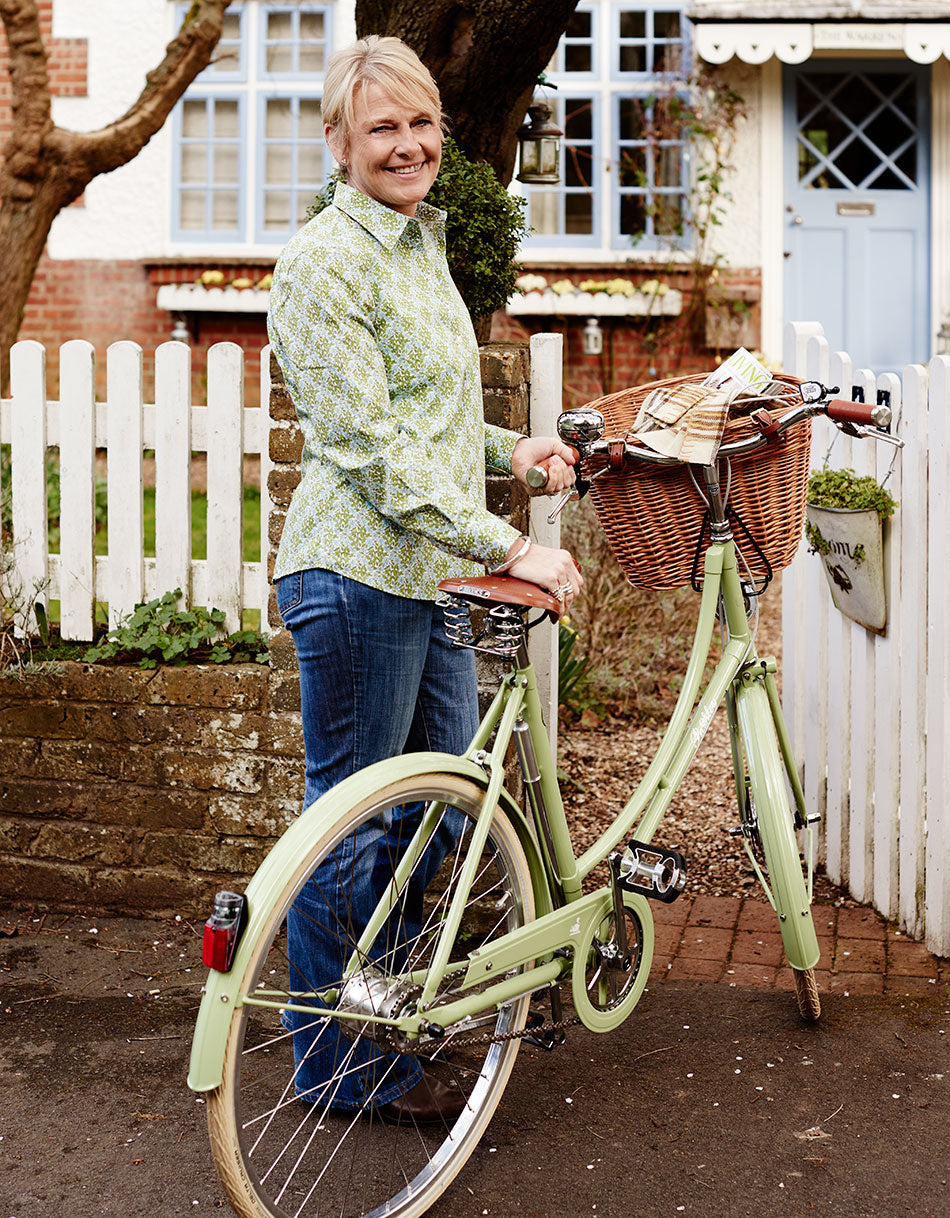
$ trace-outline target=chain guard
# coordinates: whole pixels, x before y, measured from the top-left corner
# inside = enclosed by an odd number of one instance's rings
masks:
[[[572,968],[572,997],[575,1010],[582,1023],[593,1032],[607,1032],[619,1026],[629,1015],[641,996],[649,974],[654,949],[654,930],[652,912],[646,899],[637,893],[623,892],[623,901],[626,913],[629,966],[618,958],[615,940],[613,898],[607,891],[602,902],[590,912],[577,943]]]

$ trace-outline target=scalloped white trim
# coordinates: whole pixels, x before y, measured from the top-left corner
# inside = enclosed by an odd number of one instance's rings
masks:
[[[158,288],[156,303],[159,308],[171,312],[206,312],[267,313],[270,292],[265,289],[240,289],[232,287],[206,287],[194,284],[184,285],[163,285]]]
[[[576,316],[644,316],[650,314],[666,316],[677,316],[682,310],[682,297],[679,291],[672,289],[662,295],[655,296],[637,292],[633,295],[580,292],[559,294],[549,290],[541,292],[534,291],[513,297],[506,308],[510,315],[539,316],[543,315]]]

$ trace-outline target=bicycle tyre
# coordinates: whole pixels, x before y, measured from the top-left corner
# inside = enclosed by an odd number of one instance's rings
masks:
[[[809,1022],[815,1022],[821,1017],[821,1004],[814,967],[803,970],[792,968],[796,996],[800,1013],[803,1019]]]
[[[785,774],[766,690],[756,683],[737,693],[737,712],[749,787],[750,808],[743,810],[746,826],[752,837],[753,850],[760,854],[775,903],[787,956],[794,958],[804,942],[812,962],[801,967],[791,964],[799,1012],[803,1019],[813,1023],[820,1017],[821,1007],[814,967],[818,957],[817,939],[785,782]]]
[[[369,1095],[362,1110],[338,1112],[321,1099],[312,1105],[297,1094],[304,1063],[294,1061],[293,1034],[274,1008],[242,1005],[230,1023],[222,1084],[208,1096],[208,1123],[214,1161],[230,1202],[240,1218],[312,1218],[329,1212],[340,1218],[417,1218],[442,1194],[469,1158],[497,1107],[517,1056],[519,1038],[452,1050],[451,1030],[438,1065],[425,1067],[463,1090],[468,1103],[454,1123],[441,1125],[387,1124],[377,1118]],[[300,906],[304,886],[330,866],[343,878],[338,862],[345,844],[371,822],[375,833],[385,812],[430,800],[462,814],[457,841],[426,888],[427,904],[418,936],[399,931],[409,920],[403,905],[412,882],[399,891],[396,925],[384,927],[385,951],[374,949],[372,968],[392,978],[400,974],[387,963],[402,953],[417,979],[433,948],[440,919],[466,855],[465,845],[484,802],[484,792],[474,783],[456,775],[433,773],[396,781],[359,802],[305,852],[295,872],[273,904],[240,984],[242,998],[265,988],[270,994],[294,991],[301,1003],[300,968],[289,961],[286,945],[287,912]],[[496,807],[457,943],[459,957],[534,918],[534,903],[529,866],[515,829],[502,810]],[[345,1037],[338,1032],[341,1021],[307,1016],[306,1032],[316,1046],[322,1035],[355,1047],[334,1051],[335,1087],[342,1088],[365,1035]],[[502,1034],[525,1027],[528,995],[504,1004],[483,1031]],[[337,918],[346,956],[358,937]],[[329,1080],[324,1089],[332,1097],[340,1094]]]

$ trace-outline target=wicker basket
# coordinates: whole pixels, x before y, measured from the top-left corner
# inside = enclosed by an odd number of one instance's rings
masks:
[[[668,590],[691,583],[706,507],[686,465],[660,467],[629,460],[621,473],[605,473],[591,484],[591,499],[614,553],[632,586]],[[728,503],[775,571],[789,565],[798,549],[803,527],[810,452],[810,421],[783,433],[775,443],[730,461],[731,474],[724,461],[721,476],[723,494],[729,485]],[[590,403],[606,416],[605,439],[623,437],[635,422],[645,396],[659,385],[667,386],[701,381],[704,373],[627,389]],[[775,406],[775,398],[743,403],[738,414],[731,410],[721,442],[730,443],[759,433],[749,415],[756,405]],[[737,546],[756,583],[768,580],[768,568],[739,525],[733,525]],[[799,402],[798,379],[777,373],[775,380],[787,386],[787,404]],[[695,578],[702,582],[703,567],[701,554]],[[694,470],[698,483],[703,486],[701,470]],[[591,473],[600,467],[591,462]],[[708,544],[708,527],[703,540]],[[626,438],[636,444],[635,435]]]

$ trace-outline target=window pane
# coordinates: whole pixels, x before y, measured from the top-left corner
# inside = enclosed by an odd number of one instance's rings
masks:
[[[565,103],[566,113],[564,123],[565,136],[568,141],[577,140],[589,140],[592,136],[592,111],[590,99],[572,99]]]
[[[307,222],[307,210],[313,200],[312,194],[306,192],[296,194],[296,223],[298,228]]]
[[[621,140],[636,140],[643,139],[645,135],[645,123],[642,103],[632,98],[622,98],[619,105],[619,134]]]
[[[646,203],[642,195],[625,194],[621,196],[620,217],[620,234],[629,235],[639,234],[646,231],[647,219]]]
[[[235,230],[238,226],[238,195],[236,191],[215,191],[212,197],[212,228],[216,230]]]
[[[238,137],[239,133],[238,101],[217,101],[214,106],[214,135],[218,138]]]
[[[528,219],[530,227],[537,235],[555,235],[559,232],[558,213],[558,195],[556,191],[538,190],[532,190],[528,197]]]
[[[282,138],[287,139],[292,136],[292,123],[291,102],[287,99],[271,99],[266,103],[265,126],[265,134],[267,138]]]
[[[678,40],[681,36],[680,27],[680,15],[676,12],[655,12],[654,17],[654,36],[657,38]]]
[[[568,146],[564,159],[563,176],[565,185],[569,187],[587,187],[591,186],[592,160],[588,149],[580,149]]]
[[[592,215],[593,199],[590,193],[567,194],[565,201],[565,231],[571,235],[590,235],[593,231]]]
[[[273,73],[290,73],[293,69],[292,48],[291,44],[274,44],[268,46],[266,52],[266,71]]]
[[[645,72],[647,69],[646,46],[622,45],[620,49],[620,70],[624,72]]]
[[[290,145],[267,145],[265,160],[265,180],[268,185],[290,185],[292,181],[292,157]]]
[[[671,187],[678,187],[681,183],[682,150],[679,145],[661,146],[656,153],[657,166],[656,171],[656,185]]]
[[[290,41],[293,36],[293,14],[289,11],[283,12],[272,12],[267,15],[267,39]]]
[[[620,13],[620,38],[635,38],[644,39],[646,35],[646,16],[644,11],[625,11]]]
[[[213,182],[218,185],[231,184],[237,184],[239,177],[239,148],[235,145],[214,145],[213,150]]]
[[[299,183],[308,183],[315,186],[322,183],[323,176],[323,150],[322,145],[314,144],[299,144],[298,149],[298,177]]]
[[[575,12],[571,17],[565,33],[567,38],[579,38],[590,39],[592,31],[592,14],[589,12]]]
[[[299,102],[298,119],[298,134],[300,138],[323,139],[323,125],[321,101],[313,99],[303,99]]]
[[[207,108],[204,100],[187,100],[183,103],[182,118],[182,133],[185,138],[204,138],[207,134]]]
[[[680,195],[655,195],[654,218],[655,231],[662,235],[675,235],[682,232],[682,201]]]
[[[319,74],[323,72],[325,61],[325,51],[322,45],[304,45],[299,48],[298,65],[298,71],[302,73]]]
[[[205,183],[207,178],[207,147],[199,144],[186,144],[182,146],[181,177],[183,183]]]
[[[565,48],[565,64],[564,71],[569,72],[592,72],[592,52],[590,46],[573,44],[568,44]]]
[[[646,182],[646,147],[631,147],[620,150],[620,186],[644,186]]]
[[[300,18],[300,37],[302,42],[315,41],[323,41],[325,33],[324,13],[301,13]]]
[[[193,191],[187,190],[181,192],[181,229],[190,231],[201,230],[205,229],[206,201],[207,196],[205,191]]]
[[[236,11],[231,11],[224,14],[222,21],[222,29],[221,40],[233,41],[236,42],[240,40],[240,14]]]
[[[277,231],[286,232],[290,226],[290,205],[291,197],[288,192],[282,192],[266,191],[264,197],[264,231]]]

